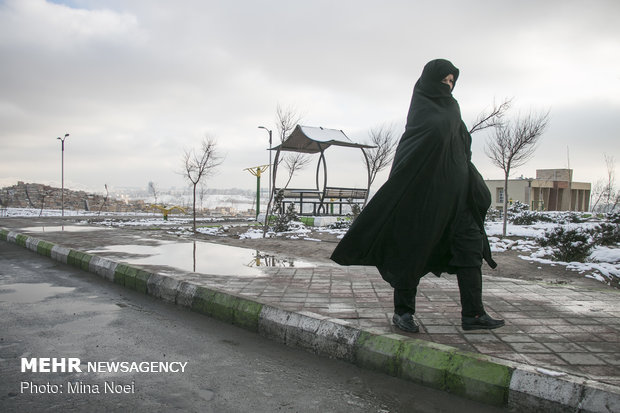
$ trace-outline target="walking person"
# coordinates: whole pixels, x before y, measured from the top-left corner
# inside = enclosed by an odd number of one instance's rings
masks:
[[[419,327],[413,319],[417,289],[421,277],[430,272],[438,276],[443,272],[456,274],[459,286],[462,312],[462,328],[466,330],[499,328],[505,321],[489,317],[482,302],[482,283],[481,268],[483,259],[494,269],[496,265],[492,258],[483,223],[491,201],[491,195],[483,179],[471,161],[471,137],[461,118],[459,104],[451,95],[460,72],[449,60],[437,59],[426,64],[421,76],[415,85],[404,134],[399,142],[388,179],[358,216],[332,254],[331,259],[342,265],[369,265],[377,267],[381,275],[394,289],[394,311],[393,322],[399,329],[409,332],[419,332]]]

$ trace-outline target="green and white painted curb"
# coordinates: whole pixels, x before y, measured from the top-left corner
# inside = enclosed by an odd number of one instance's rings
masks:
[[[4,229],[0,229],[0,239],[25,247],[37,253],[96,274],[112,282],[238,326],[279,342],[353,363],[361,367],[376,370],[407,380],[493,405],[540,411],[620,412],[620,391],[617,387],[562,373],[557,373],[474,353],[463,351],[444,345],[394,334],[387,334],[367,329],[356,328],[343,321],[308,312],[293,312],[229,293],[208,288],[72,249]]]

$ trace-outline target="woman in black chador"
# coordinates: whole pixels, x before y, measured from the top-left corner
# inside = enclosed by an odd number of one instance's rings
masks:
[[[331,259],[342,265],[375,265],[384,279],[394,288],[394,324],[400,329],[415,333],[420,329],[413,319],[417,287],[422,276],[430,272],[438,276],[443,272],[457,274],[462,310],[462,326],[465,330],[498,328],[504,325],[504,321],[491,318],[485,311],[482,301],[481,265],[483,258],[495,269],[483,224],[486,213],[491,203],[491,196],[481,176],[471,161],[471,137],[461,118],[459,105],[451,94],[460,72],[447,60],[439,59],[427,63],[414,88],[405,131],[397,148],[389,178],[363,210],[332,254]]]

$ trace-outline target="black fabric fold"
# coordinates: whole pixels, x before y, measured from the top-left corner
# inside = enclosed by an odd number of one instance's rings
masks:
[[[363,265],[376,266],[385,280],[395,288],[404,289],[416,285],[419,278],[428,273],[456,272],[450,264],[458,214],[464,211],[473,215],[480,234],[479,245],[484,245],[483,257],[494,267],[483,224],[484,218],[491,202],[491,196],[482,178],[471,161],[471,138],[462,120],[458,103],[452,96],[449,86],[441,82],[448,74],[453,74],[455,84],[460,72],[448,60],[438,59],[427,64],[415,86],[407,119],[406,129],[399,142],[388,179],[368,203],[331,255],[332,260],[342,265]]]

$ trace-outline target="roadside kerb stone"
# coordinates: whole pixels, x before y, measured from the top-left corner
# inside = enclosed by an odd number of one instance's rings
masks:
[[[355,362],[355,346],[361,331],[338,319],[333,319],[313,313],[305,312],[296,313],[269,305],[263,305],[260,315],[259,324],[259,334],[263,336],[290,346],[301,347],[310,351],[350,362]]]
[[[167,302],[176,304],[176,298],[180,282],[179,280],[164,276],[153,272],[148,278],[146,284],[148,294]],[[135,268],[135,273],[128,269],[125,275],[125,283],[129,279],[131,284],[131,278],[133,278],[133,282],[135,286],[135,276],[138,270],[137,268],[128,266],[128,268]]]
[[[551,374],[542,374],[531,366],[519,365],[512,374],[510,386],[508,405],[518,409],[529,409],[535,405],[541,411],[620,412],[620,396],[615,388],[606,384],[574,377],[563,373]]]
[[[31,237],[27,237],[25,241],[25,247],[34,252],[38,252],[38,249],[39,239]]]
[[[0,238],[61,262],[92,272],[104,278],[124,286],[239,326],[288,345],[356,363],[361,367],[373,369],[401,378],[454,393],[490,404],[538,410],[548,408],[558,411],[609,412],[620,411],[620,393],[616,387],[580,378],[563,373],[553,374],[538,371],[530,366],[459,350],[445,345],[414,339],[396,334],[383,334],[372,330],[353,327],[343,321],[308,312],[293,312],[229,293],[208,288],[110,260],[2,229]]]
[[[197,286],[193,293],[193,298],[191,302],[191,308],[192,310],[235,325],[254,332],[259,332],[259,319],[263,304],[240,297],[201,286]],[[189,300],[189,296],[183,298],[184,303]],[[186,293],[192,290],[185,287]]]
[[[69,254],[71,250],[68,248],[57,245],[52,246],[51,254],[51,258],[57,261],[67,264],[67,259]]]
[[[54,245],[54,244],[51,243],[46,241],[40,240],[37,245],[37,249],[36,252],[41,255],[48,257],[51,257],[51,251]]]
[[[114,278],[116,269],[119,264],[109,259],[97,256],[93,256],[89,264],[89,269],[88,271],[96,274],[105,279],[109,281],[114,282]],[[51,256],[51,247],[49,256]]]
[[[198,286],[195,284],[188,282],[180,282],[178,293],[176,299],[176,304],[184,307],[191,308]]]

